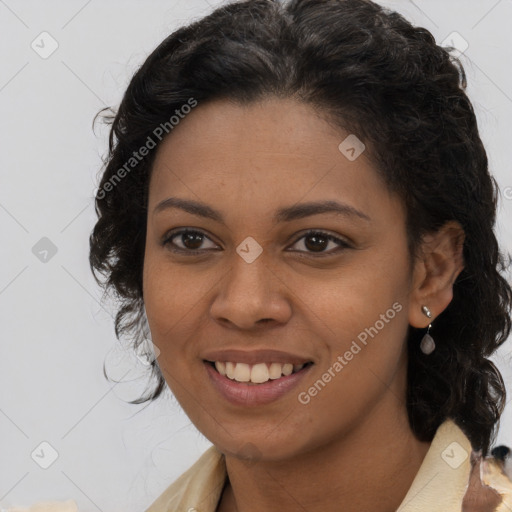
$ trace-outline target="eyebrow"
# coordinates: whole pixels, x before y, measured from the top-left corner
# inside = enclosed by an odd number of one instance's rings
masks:
[[[357,217],[368,221],[372,221],[370,217],[352,206],[332,200],[301,203],[288,207],[281,208],[276,211],[273,219],[274,223],[283,222],[287,222],[315,215],[327,213],[334,213],[348,217]],[[166,210],[175,208],[180,209],[194,215],[210,219],[220,223],[226,225],[223,216],[220,212],[201,202],[193,200],[174,197],[170,197],[157,204],[153,212],[155,214]]]

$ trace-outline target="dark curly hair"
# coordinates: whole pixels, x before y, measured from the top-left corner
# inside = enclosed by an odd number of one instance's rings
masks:
[[[411,427],[418,439],[429,442],[444,419],[452,418],[468,436],[474,449],[487,454],[504,408],[506,392],[501,374],[488,358],[507,338],[511,325],[512,290],[502,274],[508,263],[500,251],[494,232],[498,194],[497,183],[489,173],[487,155],[479,135],[474,110],[466,94],[466,76],[461,62],[438,44],[427,29],[413,26],[403,17],[368,0],[246,0],[220,7],[208,16],[172,33],[153,51],[132,78],[116,114],[99,111],[111,125],[108,154],[95,200],[98,219],[90,238],[90,265],[97,281],[121,301],[115,320],[116,337],[130,339],[137,347],[147,333],[142,287],[149,178],[156,151],[152,150],[128,170],[126,164],[139,149],[155,138],[155,127],[166,126],[166,133],[173,129],[168,120],[187,105],[225,98],[243,105],[270,96],[296,99],[320,111],[327,121],[356,135],[366,144],[367,153],[392,192],[398,193],[407,209],[407,232],[410,254],[414,258],[423,236],[453,219],[464,228],[464,268],[454,284],[454,298],[431,328],[438,348],[427,359],[417,347],[424,331],[409,326],[407,408]],[[133,403],[143,403],[160,396],[166,384],[156,361],[151,368],[157,384]]]

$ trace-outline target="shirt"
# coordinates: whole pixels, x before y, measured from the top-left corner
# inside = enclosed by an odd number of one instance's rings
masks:
[[[447,419],[438,428],[427,453],[412,483],[397,512],[512,512],[512,482],[500,469],[497,461],[492,458],[481,459],[472,449],[468,438],[452,419]],[[227,476],[224,455],[213,445],[185,472],[155,500],[145,512],[215,512],[218,505]],[[485,493],[490,493],[492,500],[499,504],[486,505]],[[476,478],[470,480],[472,473]]]

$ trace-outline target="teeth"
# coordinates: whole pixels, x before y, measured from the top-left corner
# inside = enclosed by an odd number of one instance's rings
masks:
[[[226,362],[226,376],[231,379],[234,379],[235,377],[235,364],[231,362]]]
[[[215,366],[217,370],[221,375],[225,376],[226,374],[226,364],[223,362],[215,362]]]
[[[284,364],[283,367],[282,371],[283,375],[287,376],[292,374],[293,370],[293,364],[287,363],[288,364]]]
[[[272,363],[270,366],[269,371],[269,375],[270,379],[277,379],[281,377],[282,371],[282,365],[278,363]]]
[[[244,363],[237,363],[235,367],[234,376],[234,380],[238,381],[239,382],[249,382],[251,379],[251,369],[249,365]]]
[[[269,371],[267,365],[264,363],[260,363],[253,366],[250,375],[250,381],[254,383],[263,383],[269,381]],[[238,367],[239,362],[236,366]]]
[[[220,374],[238,382],[252,383],[257,384],[281,378],[281,376],[287,376],[299,371],[306,365],[304,364],[294,365],[290,363],[283,364],[279,363],[259,363],[251,366],[251,365],[244,363],[223,362],[217,361],[214,366]]]

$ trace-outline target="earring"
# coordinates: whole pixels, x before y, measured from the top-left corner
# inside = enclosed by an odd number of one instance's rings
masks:
[[[426,334],[423,337],[420,344],[420,348],[423,353],[427,355],[431,354],[435,349],[435,344],[434,340],[430,334],[429,335],[432,324],[429,324]],[[427,306],[422,306],[422,311],[429,319],[432,318],[432,314],[430,310]]]

